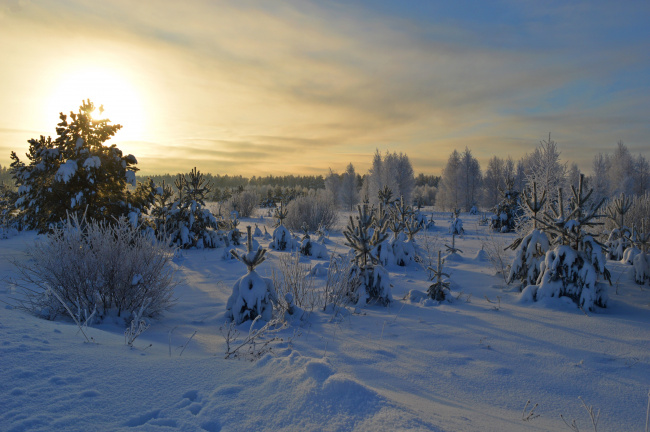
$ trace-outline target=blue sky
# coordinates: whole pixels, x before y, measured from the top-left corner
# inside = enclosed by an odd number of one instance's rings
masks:
[[[170,2],[0,1],[0,48],[4,54],[0,74],[0,164],[8,164],[10,151],[25,152],[28,138],[54,134],[59,111],[75,110],[83,97],[104,105],[111,120],[125,125],[113,140],[123,151],[137,155],[142,173],[189,171],[194,165],[205,172],[250,175],[301,173],[326,174],[328,167],[342,172],[350,161],[361,171],[367,169],[375,149],[407,152],[417,172],[439,173],[452,150],[470,148],[484,165],[492,155],[519,157],[530,152],[551,132],[566,161],[576,162],[588,173],[595,153],[612,152],[619,138],[635,153],[649,154],[650,121],[650,5],[647,1],[599,2],[474,1],[470,2],[306,1]]]

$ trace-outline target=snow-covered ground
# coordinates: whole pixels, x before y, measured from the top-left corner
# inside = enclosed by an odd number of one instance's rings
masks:
[[[598,431],[644,431],[650,384],[650,289],[634,285],[630,266],[608,261],[614,284],[609,290],[609,307],[587,315],[570,302],[555,300],[540,304],[522,303],[517,289],[506,284],[479,250],[490,234],[475,216],[461,215],[466,233],[455,240],[462,253],[447,260],[445,270],[451,274],[453,301],[439,304],[412,303],[404,299],[410,289],[427,290],[427,272],[418,265],[389,267],[394,301],[389,307],[372,305],[339,317],[315,309],[306,321],[283,330],[272,352],[255,361],[224,359],[225,341],[220,331],[233,284],[247,269],[237,260],[223,260],[223,250],[184,251],[174,260],[181,282],[175,291],[176,304],[135,341],[133,349],[124,344],[124,322],[104,322],[87,330],[96,343],[86,343],[74,323],[44,321],[11,307],[13,295],[10,281],[17,274],[10,260],[24,260],[23,249],[37,237],[29,232],[0,242],[0,311],[0,431],[174,431],[311,430],[552,431],[569,430],[560,417],[575,421],[581,430],[594,430],[579,398],[601,412]],[[436,250],[450,243],[447,212],[434,215],[438,227],[425,234]],[[283,253],[269,250],[266,261],[256,271],[268,277]],[[327,243],[329,251],[347,252],[341,232],[332,232]],[[526,402],[537,406],[530,421],[522,420]],[[243,220],[240,228],[252,223],[271,225],[268,217]],[[494,240],[508,245],[513,235],[493,234]],[[415,241],[422,247],[426,236],[420,232]],[[324,276],[316,276],[317,287],[324,286]],[[302,259],[312,265],[327,261]],[[245,335],[248,323],[237,327]]]

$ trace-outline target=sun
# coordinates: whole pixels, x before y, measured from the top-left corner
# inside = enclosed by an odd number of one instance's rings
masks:
[[[100,115],[98,109],[93,115],[98,118],[110,119],[112,124],[121,124],[123,127],[116,136],[120,141],[134,141],[143,140],[146,127],[146,117],[142,99],[137,89],[128,78],[127,74],[111,68],[83,66],[62,74],[57,81],[56,88],[52,93],[47,104],[47,112],[49,117],[60,112],[67,114],[71,111],[76,112],[83,101],[89,98],[98,107],[103,106],[104,112]]]

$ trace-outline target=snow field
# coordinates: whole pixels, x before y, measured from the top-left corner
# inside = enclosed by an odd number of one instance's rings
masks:
[[[578,397],[601,411],[599,431],[643,431],[650,380],[650,290],[633,284],[632,266],[607,261],[615,285],[609,288],[609,307],[586,315],[571,302],[556,298],[528,304],[514,286],[507,286],[479,250],[488,237],[488,227],[477,226],[478,216],[461,215],[466,234],[456,237],[456,246],[464,252],[448,258],[443,270],[451,274],[452,301],[439,304],[413,303],[403,299],[411,289],[427,292],[427,272],[416,263],[407,267],[389,266],[394,301],[388,308],[374,305],[337,316],[314,310],[306,322],[283,329],[273,351],[256,362],[224,359],[225,343],[219,329],[224,323],[226,304],[234,284],[247,270],[238,260],[223,260],[223,250],[183,250],[174,261],[181,283],[175,292],[175,305],[134,342],[134,350],[124,345],[124,323],[117,320],[94,325],[88,331],[97,343],[88,345],[72,323],[43,321],[3,304],[0,314],[0,431],[94,430],[147,431],[331,430],[516,431],[568,430],[558,415],[576,420],[582,431],[592,427]],[[36,238],[31,232],[0,242],[0,276],[5,282],[16,276],[9,259],[19,259],[26,244]],[[425,234],[444,251],[444,244],[451,244],[448,213],[435,213],[436,229]],[[282,252],[269,250],[266,261],[256,269],[261,276],[270,277]],[[347,253],[340,230],[332,230],[326,244],[330,253]],[[535,412],[541,416],[525,423],[521,414],[527,400],[540,404]],[[271,226],[271,218],[242,219],[241,227],[252,224]],[[0,300],[11,303],[11,284],[2,283]],[[326,276],[316,276],[316,286],[322,288]],[[416,244],[423,245],[425,233],[416,234]],[[302,258],[314,266],[327,260]],[[245,322],[236,328],[246,334],[250,324]],[[513,239],[513,234],[494,234],[499,238]],[[341,213],[339,226],[347,222],[347,214]]]

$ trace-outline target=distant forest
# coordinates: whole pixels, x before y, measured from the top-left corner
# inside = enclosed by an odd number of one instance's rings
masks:
[[[314,176],[298,176],[294,175],[278,176],[271,175],[262,177],[254,176],[249,178],[238,175],[234,176],[204,173],[205,178],[211,186],[218,188],[230,188],[234,189],[249,186],[267,186],[289,188],[325,189],[325,180],[322,175]],[[163,183],[174,186],[174,181],[178,174],[165,174],[161,175],[135,176],[138,182],[145,181],[150,178],[157,186]],[[427,175],[421,173],[415,179],[415,186],[430,186],[437,187],[441,176]],[[357,175],[357,182],[360,188],[365,176]]]

